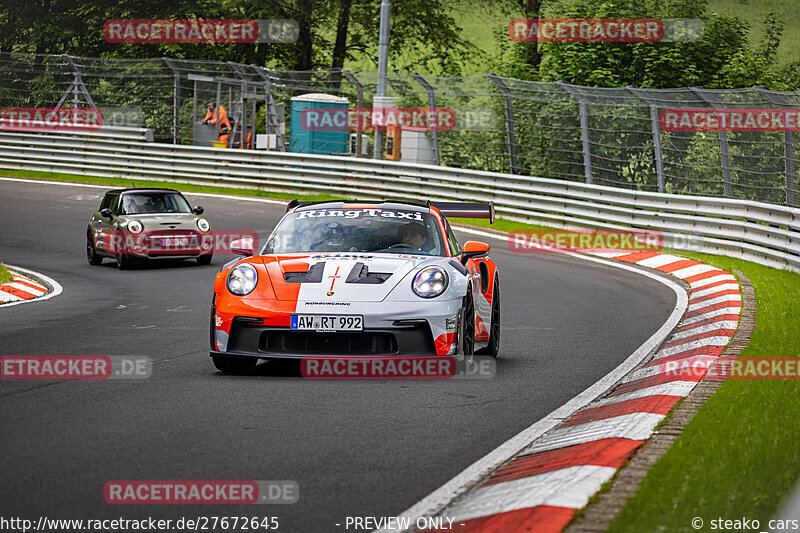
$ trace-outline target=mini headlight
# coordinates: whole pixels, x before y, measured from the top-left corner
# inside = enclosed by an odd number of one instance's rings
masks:
[[[229,291],[233,294],[242,296],[248,294],[253,291],[257,283],[257,273],[254,267],[247,263],[243,263],[233,268],[230,272],[227,279],[227,286]]]
[[[445,270],[437,266],[421,269],[415,277],[412,284],[412,288],[417,295],[423,298],[433,298],[442,294],[446,289],[448,285],[448,277]]]
[[[203,218],[199,218],[196,223],[199,230],[203,232],[207,232],[210,230],[210,226],[209,222],[205,219]]]
[[[134,234],[138,234],[142,232],[143,231],[143,227],[142,223],[136,220],[132,220],[127,223],[127,228],[130,233]]]

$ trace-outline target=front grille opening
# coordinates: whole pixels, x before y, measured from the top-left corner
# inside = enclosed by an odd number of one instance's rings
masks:
[[[397,340],[393,334],[386,332],[335,332],[329,333],[302,331],[265,331],[262,335],[259,350],[267,352],[277,352],[301,354],[336,355],[389,355],[398,353]]]

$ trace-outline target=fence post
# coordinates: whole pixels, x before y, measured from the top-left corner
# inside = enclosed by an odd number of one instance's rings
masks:
[[[171,59],[164,57],[161,58],[172,72],[174,77],[173,98],[173,144],[179,144],[180,136],[180,121],[179,117],[180,103],[180,74],[174,63]],[[194,121],[194,116],[192,120]]]
[[[244,73],[235,62],[229,61],[228,63],[236,73],[242,81],[241,96],[241,127],[240,146],[244,148],[248,146],[247,140],[248,132],[248,121],[246,101],[245,95],[248,93],[248,80]],[[235,137],[235,131],[236,127],[235,124],[231,135]],[[255,142],[254,137],[251,141]]]
[[[593,179],[590,149],[588,133],[588,123],[587,110],[584,96],[573,87],[561,80],[555,83],[561,87],[578,100],[579,106],[580,121],[584,162],[586,182],[588,184],[593,184]]]
[[[493,83],[502,91],[504,95],[507,130],[507,138],[509,154],[510,168],[512,174],[515,174],[517,170],[517,160],[516,145],[514,129],[514,123],[513,108],[510,88],[497,76],[492,73],[486,74]]]
[[[73,69],[73,81],[70,87],[62,96],[56,106],[57,109],[63,105],[71,91],[73,95],[73,104],[76,109],[80,105],[79,93],[83,94],[86,99],[88,104],[93,108],[97,107],[82,80],[82,74],[80,69],[77,64],[73,61],[72,57],[67,54],[63,54],[63,56]]]
[[[720,129],[719,134],[723,178],[724,196],[729,199],[732,196],[730,170],[729,149],[726,131]],[[703,87],[692,87],[689,89],[706,103],[716,109],[722,108],[720,102],[713,94],[708,92]]]
[[[433,88],[423,77],[416,73],[411,73],[411,76],[428,92],[429,108],[431,112],[435,112],[435,97]],[[432,130],[432,137],[434,149],[434,159],[436,165],[440,165],[440,155],[438,137],[438,128],[435,126]]]
[[[649,106],[652,132],[653,136],[655,157],[657,174],[658,192],[662,194],[665,190],[665,180],[663,166],[663,161],[662,148],[660,136],[661,133],[659,121],[658,110],[654,101],[641,90],[628,85],[627,89],[643,101]]]
[[[346,69],[342,69],[341,72],[355,87],[357,92],[357,102],[356,106],[359,113],[363,112],[363,95],[364,87],[352,73],[352,72]],[[356,128],[356,136],[355,157],[361,157],[362,143],[362,138],[361,127]],[[360,120],[358,124],[361,124]]]
[[[787,127],[784,133],[784,147],[785,169],[786,206],[794,206],[794,172],[793,149],[793,133]],[[785,108],[791,107],[781,96],[771,91],[768,91],[766,87],[763,86],[755,88],[773,104]]]

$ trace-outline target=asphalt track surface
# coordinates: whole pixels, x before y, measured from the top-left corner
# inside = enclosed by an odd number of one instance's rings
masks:
[[[225,259],[219,256],[206,268],[187,261],[119,272],[108,259],[98,268],[87,264],[84,249],[87,220],[104,192],[96,188],[0,181],[0,260],[46,274],[63,285],[64,294],[47,301],[0,309],[0,355],[85,355],[148,356],[155,361],[151,378],[144,380],[68,381],[0,381],[0,516],[30,518],[169,518],[207,516],[278,516],[281,532],[345,531],[346,516],[396,516],[500,444],[575,396],[622,362],[666,321],[675,303],[675,292],[657,281],[613,267],[550,253],[513,254],[502,241],[492,241],[492,256],[500,266],[503,309],[501,354],[495,379],[446,381],[341,381],[303,380],[293,366],[267,363],[250,376],[226,376],[216,372],[208,355],[209,304],[213,277]],[[109,505],[103,499],[103,485],[110,480],[296,480],[300,486],[300,502],[290,505]],[[191,203],[203,205],[214,230],[258,231],[263,239],[285,211],[281,205],[187,195]]]

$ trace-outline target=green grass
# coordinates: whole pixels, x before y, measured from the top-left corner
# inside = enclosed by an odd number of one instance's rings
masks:
[[[691,519],[701,517],[709,530],[711,520],[720,517],[734,519],[744,516],[761,521],[761,530],[767,530],[766,521],[773,517],[784,496],[793,489],[800,473],[800,456],[797,452],[797,444],[800,440],[800,381],[726,381],[702,407],[666,455],[651,468],[635,496],[629,500],[608,531],[616,532],[667,531],[692,531]],[[740,270],[752,281],[758,301],[756,329],[742,357],[800,356],[800,275],[730,258],[678,251],[679,255],[703,261],[729,271]]]
[[[0,284],[8,283],[9,282],[13,280],[13,277],[11,273],[6,269],[2,263],[0,263]]]

